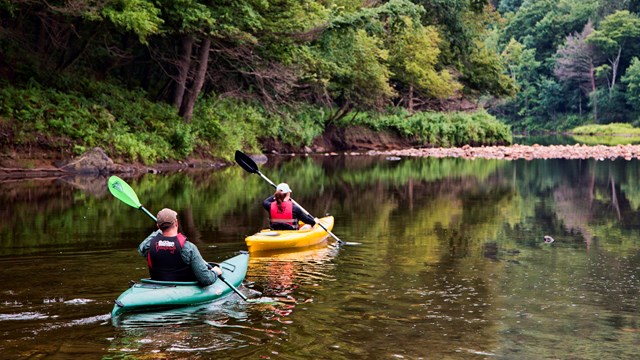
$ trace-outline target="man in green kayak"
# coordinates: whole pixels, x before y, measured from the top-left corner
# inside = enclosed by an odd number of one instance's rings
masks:
[[[291,201],[291,190],[287,183],[281,183],[277,185],[275,193],[271,196],[264,200],[263,205],[264,209],[269,212],[270,218],[270,228],[273,230],[298,230],[299,226],[299,220],[305,224],[300,230],[310,229],[319,220],[306,213],[298,206]]]
[[[178,224],[177,213],[173,210],[164,207],[157,215],[157,223],[158,229],[149,235],[138,247],[139,254],[147,259],[151,279],[165,281],[198,281],[202,286],[212,285],[223,272],[217,265],[211,269],[207,262],[203,259],[197,247],[182,234],[178,232]]]

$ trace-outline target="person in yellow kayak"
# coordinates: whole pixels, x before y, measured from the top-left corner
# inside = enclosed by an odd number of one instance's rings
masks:
[[[196,245],[188,241],[184,235],[178,232],[178,222],[177,213],[173,210],[164,207],[157,215],[157,230],[151,233],[138,247],[138,253],[147,259],[151,279],[165,281],[197,281],[204,286],[213,284],[222,273],[221,269],[217,266],[211,267],[202,257]]]
[[[284,183],[279,183],[274,194],[263,201],[263,206],[270,216],[270,228],[273,230],[301,230],[310,229],[318,220],[302,210],[302,209],[291,201],[291,190],[288,184]],[[299,221],[302,221],[305,225],[299,228]]]

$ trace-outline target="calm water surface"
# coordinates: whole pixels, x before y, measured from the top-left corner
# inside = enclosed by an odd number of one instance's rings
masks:
[[[640,213],[640,167],[638,161],[577,161],[555,160],[517,161],[442,159],[392,159],[357,156],[274,158],[260,168],[272,181],[289,181],[296,200],[317,217],[329,212],[337,218],[334,233],[349,243],[338,248],[331,240],[326,246],[295,252],[253,255],[242,292],[259,301],[247,304],[235,295],[212,304],[168,311],[131,315],[113,323],[109,315],[114,300],[128,285],[147,274],[145,261],[136,254],[135,247],[155,226],[147,216],[112,197],[106,190],[106,178],[44,179],[0,182],[0,279],[0,353],[2,358],[173,359],[569,359],[636,358],[640,337]],[[219,261],[246,249],[244,239],[267,223],[260,203],[273,190],[259,176],[247,174],[237,166],[217,171],[152,175],[127,180],[147,209],[155,213],[165,205],[179,210],[183,230],[209,261]],[[549,235],[556,241],[544,243],[543,236]]]

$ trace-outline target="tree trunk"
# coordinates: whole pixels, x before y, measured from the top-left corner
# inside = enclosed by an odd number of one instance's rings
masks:
[[[581,94],[577,94],[580,96],[578,96],[579,100],[579,114],[581,118],[582,116],[582,103],[581,98],[582,100]]]
[[[617,197],[617,194],[615,186],[615,182],[614,178],[610,174],[610,179],[612,195],[612,204],[616,210],[619,221],[621,218],[621,213]]]
[[[190,91],[187,92],[183,102],[183,110],[181,115],[186,122],[190,122],[193,114],[193,110],[196,100],[199,95],[205,80],[208,66],[209,53],[211,44],[211,40],[206,37],[203,40],[199,50],[200,51],[197,70]]]
[[[43,20],[41,18],[39,23],[38,42],[38,53],[39,55],[44,57],[46,54],[46,47],[47,43],[46,38],[47,35],[46,30],[46,25],[45,25]]]
[[[597,99],[596,87],[595,82],[595,72],[593,64],[593,62],[591,59],[590,64],[590,77],[592,94],[593,100],[594,122],[596,125],[598,122]]]
[[[350,101],[346,101],[336,112],[327,122],[327,124],[330,124],[338,121],[344,117],[350,112],[351,108],[351,103]]]
[[[414,105],[415,107],[414,100],[414,86],[413,82],[410,83],[409,94],[408,109],[410,113],[414,113]]]
[[[613,60],[609,60],[612,66],[612,78],[609,90],[610,94],[612,92],[616,82],[617,72],[621,55],[621,48],[622,50],[621,46],[618,50],[617,57]]]
[[[182,46],[178,61],[176,65],[177,71],[177,78],[176,76],[172,103],[178,111],[182,103],[185,92],[188,77],[189,69],[191,65],[191,57],[194,39],[192,35],[188,34],[182,37],[181,45]]]
[[[70,47],[69,43],[60,58],[56,71],[64,71],[72,65],[79,59],[80,59],[85,52],[88,48],[92,41],[103,29],[102,25],[98,25],[85,40],[79,48],[67,58],[65,55]],[[78,24],[74,27],[78,30]]]

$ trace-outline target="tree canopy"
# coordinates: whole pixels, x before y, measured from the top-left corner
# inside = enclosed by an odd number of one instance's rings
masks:
[[[640,55],[638,2],[634,1],[572,0],[552,0],[536,1],[524,0],[520,1],[499,1],[497,7],[506,21],[497,27],[499,48],[518,89],[516,95],[493,108],[492,112],[502,117],[521,130],[556,130],[594,121],[599,123],[628,122],[638,123],[637,93],[633,90],[635,82],[633,59]]]
[[[410,107],[411,111],[428,110],[438,101],[463,94],[470,97],[485,95],[500,97],[512,92],[513,87],[497,54],[485,46],[482,40],[489,27],[486,14],[497,14],[486,0],[424,1],[395,0],[383,1],[330,0],[326,1],[296,0],[242,0],[238,1],[166,0],[108,0],[97,2],[78,2],[30,0],[0,1],[0,70],[4,77],[26,82],[31,78],[58,87],[52,74],[118,80],[131,88],[143,88],[151,98],[168,102],[188,122],[197,99],[208,94],[260,101],[266,108],[275,109],[279,106],[302,102],[338,108],[340,117],[352,110],[383,110],[389,107]]]
[[[638,122],[635,59],[640,58],[640,1],[570,0],[323,0],[216,0],[106,0],[98,2],[23,0],[0,1],[0,81],[25,85],[32,81],[63,90],[71,78],[108,79],[146,92],[149,99],[169,104],[188,123],[197,104],[209,96],[255,101],[269,111],[298,104],[328,108],[327,117],[330,122],[359,111],[394,111],[400,108],[414,112],[434,110],[460,110],[464,103],[482,107],[521,130],[561,129],[588,122]]]

